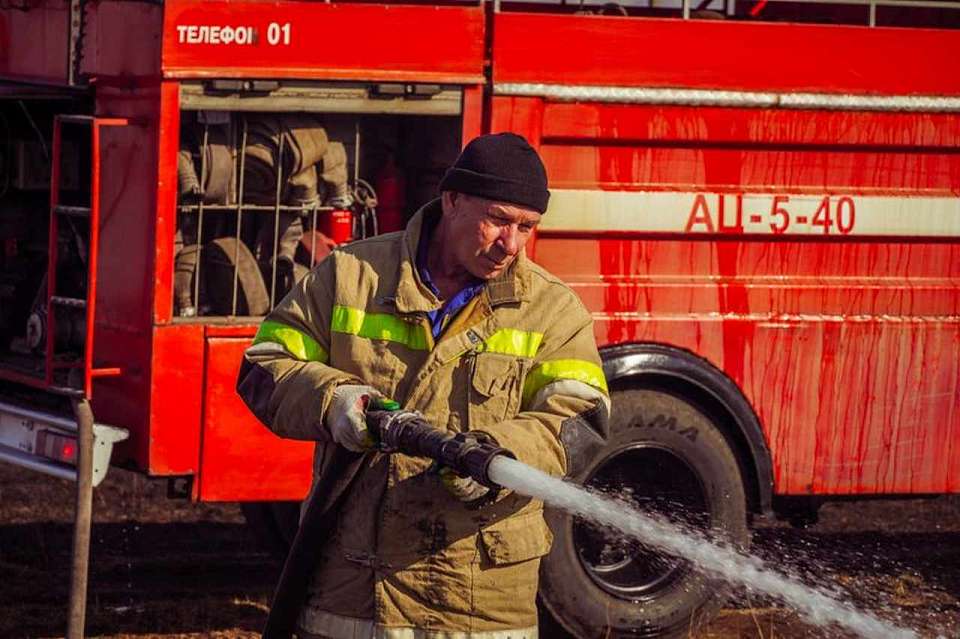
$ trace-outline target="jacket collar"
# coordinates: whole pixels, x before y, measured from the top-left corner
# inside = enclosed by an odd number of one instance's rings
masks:
[[[441,214],[441,204],[439,199],[435,199],[423,206],[411,219],[402,235],[401,254],[399,268],[399,279],[395,297],[397,310],[401,313],[429,312],[440,307],[441,303],[422,281],[416,267],[416,256],[420,238],[425,229],[433,227],[433,223]],[[526,255],[521,254],[505,272],[485,285],[485,292],[492,308],[503,304],[518,303],[526,299],[527,284],[529,277],[529,270]]]

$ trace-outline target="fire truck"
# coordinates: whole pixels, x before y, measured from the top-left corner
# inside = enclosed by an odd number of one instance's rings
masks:
[[[0,460],[81,482],[100,483],[111,464],[168,479],[171,495],[198,501],[240,501],[252,525],[280,547],[288,541],[311,476],[311,444],[278,439],[251,416],[234,392],[239,363],[261,320],[296,280],[340,242],[399,229],[417,207],[436,195],[438,181],[465,142],[481,132],[513,131],[526,137],[545,159],[553,196],[528,254],[571,285],[592,312],[614,406],[608,430],[577,440],[570,477],[601,489],[626,489],[643,506],[720,531],[729,542],[747,545],[751,518],[776,515],[808,523],[823,499],[960,492],[960,105],[960,2],[844,0],[813,2],[706,0],[600,2],[311,2],[300,0],[0,0]],[[543,565],[540,596],[545,610],[576,637],[682,634],[718,609],[721,589],[683,561],[610,539],[584,522],[553,512],[554,549]]]

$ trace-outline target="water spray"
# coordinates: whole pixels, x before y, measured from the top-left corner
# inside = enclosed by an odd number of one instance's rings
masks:
[[[896,626],[839,600],[833,594],[806,585],[768,566],[758,557],[744,554],[735,548],[712,542],[695,533],[685,530],[615,499],[548,475],[517,460],[510,451],[471,433],[450,433],[437,430],[419,413],[400,410],[395,402],[380,400],[367,414],[367,423],[381,451],[430,458],[459,474],[494,488],[505,488],[540,500],[552,506],[613,529],[666,553],[685,558],[705,573],[776,597],[796,610],[816,625],[841,627],[868,638],[917,639],[916,631]]]

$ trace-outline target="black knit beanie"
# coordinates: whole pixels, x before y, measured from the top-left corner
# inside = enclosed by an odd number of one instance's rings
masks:
[[[453,191],[528,207],[545,214],[550,194],[547,188],[547,178],[545,168],[538,154],[523,137],[512,133],[499,133],[480,136],[469,142],[453,165],[446,173],[439,186],[440,192]]]

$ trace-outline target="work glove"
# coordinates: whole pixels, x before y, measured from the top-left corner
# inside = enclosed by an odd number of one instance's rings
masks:
[[[448,492],[462,502],[473,502],[485,497],[490,493],[490,488],[481,484],[472,478],[461,476],[451,469],[447,467],[441,467],[438,472],[441,482]]]
[[[375,442],[366,425],[365,414],[367,406],[371,400],[384,397],[378,390],[366,385],[348,385],[340,385],[334,390],[331,403],[325,416],[325,424],[334,442],[353,452],[363,452],[373,449]]]
[[[474,503],[481,506],[495,499],[498,492],[483,484],[467,474],[467,470],[463,467],[459,473],[449,466],[441,465],[439,471],[440,480],[448,492],[461,501],[467,503]],[[470,431],[456,434],[455,441],[461,441],[465,444],[477,445],[490,448],[500,448],[495,439],[487,433],[480,431]],[[455,460],[451,465],[456,466],[462,460]]]

